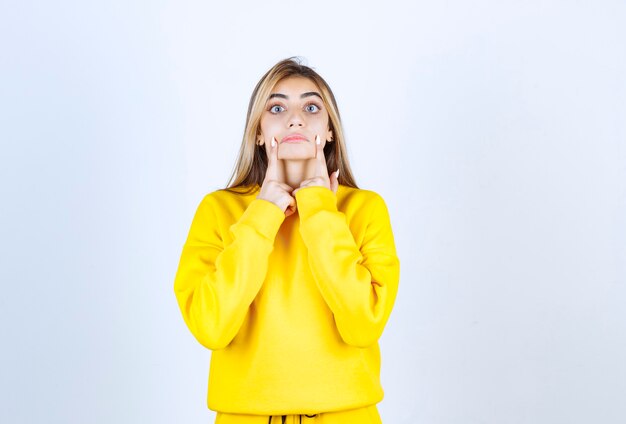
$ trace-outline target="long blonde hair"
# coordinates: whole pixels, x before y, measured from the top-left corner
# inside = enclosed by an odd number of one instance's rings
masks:
[[[265,104],[272,90],[278,82],[288,77],[295,76],[305,77],[309,79],[318,87],[329,116],[329,127],[332,132],[334,141],[326,143],[324,149],[328,174],[340,169],[339,184],[351,187],[358,188],[352,174],[348,159],[340,117],[334,94],[323,78],[311,68],[301,64],[297,57],[292,57],[283,60],[274,65],[258,82],[251,96],[248,108],[245,129],[237,161],[229,182],[224,190],[242,193],[241,188],[248,188],[247,194],[255,189],[255,184],[261,186],[264,180],[268,162],[265,146],[256,144],[257,137],[260,133],[260,123]]]

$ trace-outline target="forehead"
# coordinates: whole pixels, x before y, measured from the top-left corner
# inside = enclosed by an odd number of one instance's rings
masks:
[[[299,76],[293,76],[282,79],[278,82],[271,91],[271,93],[280,93],[285,94],[291,97],[290,94],[294,95],[298,95],[302,93],[309,92],[319,92],[320,91],[314,82],[308,78]]]

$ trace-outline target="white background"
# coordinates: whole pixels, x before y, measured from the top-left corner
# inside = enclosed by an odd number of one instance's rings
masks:
[[[380,192],[389,207],[401,264],[401,285],[396,305],[382,339],[384,400],[378,405],[385,423],[546,423],[626,423],[626,4],[622,1],[501,1],[329,2],[73,1],[37,2],[4,0],[0,7],[0,182],[1,186],[0,423],[211,423],[214,416],[205,406],[210,352],[198,344],[186,328],[175,301],[173,283],[181,250],[196,208],[204,194],[224,186],[234,164],[242,136],[248,99],[258,79],[277,61],[295,54],[304,57],[333,87],[343,117],[350,159],[359,187]]]

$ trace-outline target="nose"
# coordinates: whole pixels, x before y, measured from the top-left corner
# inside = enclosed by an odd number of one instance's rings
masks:
[[[289,115],[288,120],[288,126],[289,128],[296,127],[300,127],[304,126],[305,122],[303,116],[302,118],[301,113],[299,110],[295,110]]]

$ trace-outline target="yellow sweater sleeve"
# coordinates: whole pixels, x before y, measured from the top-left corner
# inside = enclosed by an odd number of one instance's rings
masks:
[[[303,241],[308,249],[309,264],[317,285],[328,306],[333,313],[338,330],[345,343],[358,347],[367,347],[377,342],[390,315],[397,293],[399,281],[399,261],[397,257],[392,230],[387,208],[382,197],[373,192],[372,199],[362,213],[369,214],[366,230],[358,246],[346,220],[345,214],[337,209],[336,195],[328,187],[312,186],[299,190],[296,194],[297,205],[300,216],[300,231]]]
[[[226,243],[220,229],[215,208],[220,206],[210,193],[202,200],[194,216],[188,236],[183,248],[174,284],[176,298],[186,324],[197,340],[206,347],[213,350],[224,348],[232,341],[242,324],[250,306],[261,287],[265,278],[268,266],[268,259],[273,249],[274,239],[285,217],[284,213],[274,203],[261,199],[254,199],[248,206],[238,221],[227,229],[231,233]]]

